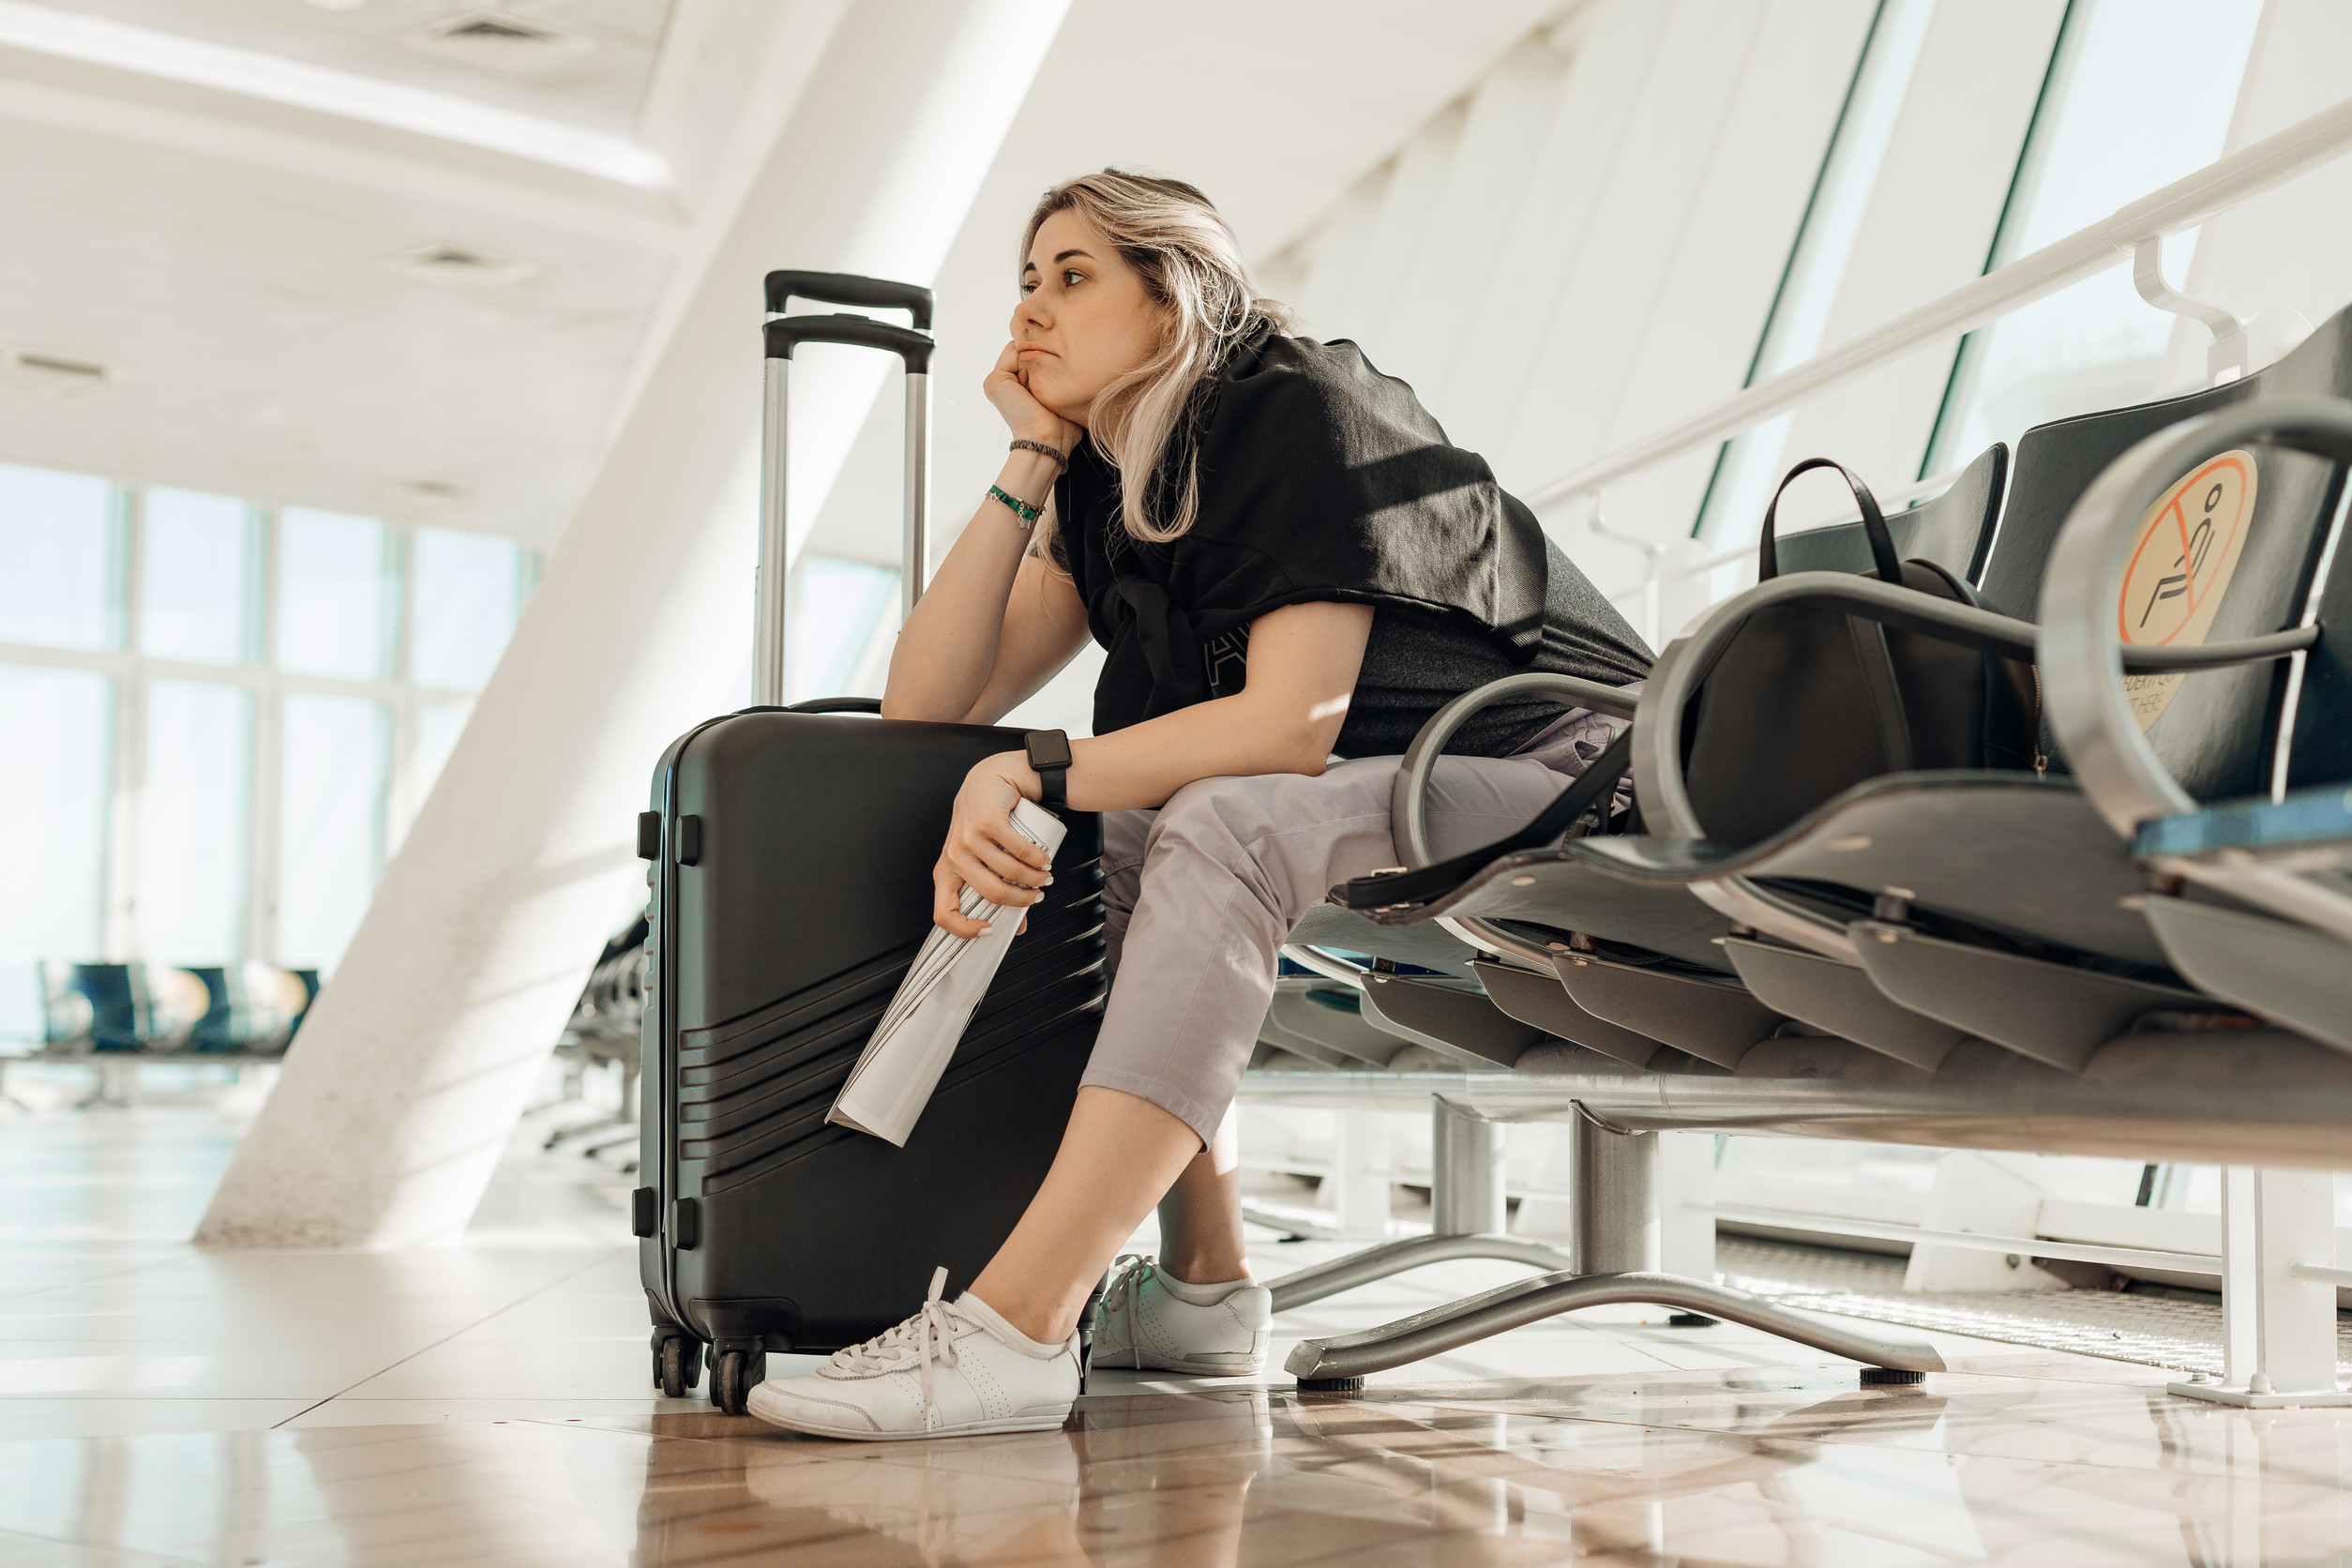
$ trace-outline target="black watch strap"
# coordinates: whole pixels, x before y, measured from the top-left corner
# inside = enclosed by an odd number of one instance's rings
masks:
[[[1039,776],[1041,787],[1041,804],[1058,815],[1066,808],[1065,776],[1074,759],[1066,731],[1053,730],[1029,732],[1026,737],[1026,753],[1028,764]]]

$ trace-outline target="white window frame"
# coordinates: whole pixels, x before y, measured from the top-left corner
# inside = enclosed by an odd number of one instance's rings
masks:
[[[379,703],[388,712],[390,738],[383,839],[387,863],[424,801],[411,776],[423,710],[430,704],[472,709],[478,691],[420,685],[410,680],[416,605],[413,578],[415,533],[436,524],[372,517],[386,532],[397,595],[392,674],[369,680],[283,671],[276,665],[283,513],[303,504],[247,500],[262,520],[253,535],[260,551],[247,663],[212,663],[151,656],[141,648],[147,490],[155,488],[204,489],[97,475],[113,486],[121,510],[119,554],[112,582],[120,646],[98,651],[0,640],[0,664],[98,672],[112,683],[113,702],[109,814],[98,864],[88,872],[102,882],[104,919],[99,954],[45,954],[49,957],[136,962],[144,958],[137,908],[141,852],[138,807],[145,782],[147,691],[151,681],[168,679],[233,686],[249,693],[254,705],[247,826],[248,860],[243,961],[278,962],[279,879],[282,871],[281,776],[285,698],[297,693],[354,697]],[[526,598],[540,575],[537,542],[494,534],[520,549],[520,595]]]

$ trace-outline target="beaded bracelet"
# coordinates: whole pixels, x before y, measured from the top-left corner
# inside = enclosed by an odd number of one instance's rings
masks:
[[[1061,470],[1067,471],[1069,459],[1063,453],[1048,445],[1025,439],[1015,439],[1010,443],[1008,450],[1028,450],[1052,459]]]
[[[1022,529],[1026,531],[1032,528],[1042,515],[1042,508],[1025,504],[998,486],[992,484],[988,490],[989,497],[1002,503],[1014,511]]]

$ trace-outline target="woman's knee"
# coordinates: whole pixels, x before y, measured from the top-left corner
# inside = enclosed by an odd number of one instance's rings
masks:
[[[1387,841],[1386,798],[1374,799],[1364,780],[1349,781],[1326,776],[1273,775],[1199,779],[1176,792],[1157,815],[1144,873],[1144,886],[1208,883],[1228,888],[1293,920],[1324,894],[1334,857],[1349,860],[1359,837]]]
[[[1195,854],[1230,869],[1238,869],[1249,863],[1248,844],[1268,827],[1263,803],[1265,777],[1220,776],[1197,780],[1179,789],[1154,816],[1145,857],[1146,868],[1174,853]]]

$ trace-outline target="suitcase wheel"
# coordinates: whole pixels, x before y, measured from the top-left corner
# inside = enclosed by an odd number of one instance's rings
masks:
[[[764,1351],[761,1349],[730,1348],[715,1350],[711,1363],[710,1402],[722,1412],[732,1415],[746,1414],[748,1392],[764,1379]]]
[[[702,1348],[699,1341],[681,1336],[673,1336],[662,1340],[656,1358],[656,1380],[665,1397],[684,1398],[701,1382]]]

